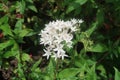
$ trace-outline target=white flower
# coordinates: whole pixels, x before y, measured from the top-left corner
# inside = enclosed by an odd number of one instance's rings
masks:
[[[61,44],[59,45],[57,45],[55,49],[53,49],[58,55],[59,57],[61,53],[65,53],[65,51],[63,49],[63,45]]]
[[[80,26],[80,25],[83,21],[78,19],[72,19],[68,21],[58,20],[50,22],[47,24],[45,24],[45,28],[43,29],[39,35],[41,36],[40,40],[40,44],[43,44],[44,45],[46,49],[44,49],[45,54],[42,56],[47,56],[47,58],[48,60],[50,56],[54,57],[56,61],[57,58],[62,58],[63,61],[64,57],[68,57],[68,56],[65,51],[64,48],[64,46],[68,46],[66,47],[71,48],[72,46],[73,33],[79,29],[78,26]],[[78,25],[76,24],[80,24]]]
[[[72,42],[71,40],[73,39],[73,35],[71,34],[64,34],[63,39],[65,41],[67,42],[65,43]]]
[[[47,50],[44,49],[45,54],[42,56],[47,56],[47,59],[49,59],[49,57],[51,54],[51,53],[50,49],[45,49]]]
[[[81,20],[78,20],[79,25],[80,24],[83,23],[83,20],[79,19]]]
[[[68,48],[72,48],[72,41],[70,42],[68,42],[67,45]]]
[[[62,54],[60,55],[62,59],[63,61],[64,59],[64,57],[68,57],[69,56],[64,53],[60,53]]]

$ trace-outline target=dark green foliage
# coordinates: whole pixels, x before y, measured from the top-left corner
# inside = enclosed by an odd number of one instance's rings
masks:
[[[120,62],[119,64],[120,58],[120,0],[0,0],[0,79],[5,80],[5,79],[12,80],[111,80],[115,79],[116,80],[120,80]],[[63,60],[59,60],[55,61],[51,57],[50,60],[46,60],[46,58],[42,57],[43,53],[43,46],[39,44],[40,35],[38,37],[39,32],[43,29],[46,23],[53,20],[60,19],[67,20],[72,18],[82,19],[84,21],[80,27],[80,32],[76,32],[73,40],[74,44],[72,49],[66,49],[69,57]]]

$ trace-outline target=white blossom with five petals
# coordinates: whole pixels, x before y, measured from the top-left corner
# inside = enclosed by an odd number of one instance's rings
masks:
[[[64,46],[68,46],[66,47],[71,48],[72,46],[73,33],[77,31],[79,28],[77,27],[81,25],[80,24],[84,21],[77,19],[72,19],[67,21],[59,20],[54,21],[47,23],[49,24],[45,24],[45,28],[41,31],[39,35],[41,36],[40,40],[40,44],[43,44],[44,45],[46,49],[44,49],[45,54],[42,56],[47,56],[47,58],[48,60],[50,56],[54,57],[55,59],[55,60],[59,58],[62,58],[63,61],[64,57],[68,57],[68,56],[65,51],[64,48]]]

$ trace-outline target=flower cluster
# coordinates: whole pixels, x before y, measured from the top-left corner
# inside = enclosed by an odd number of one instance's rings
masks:
[[[47,58],[48,60],[50,56],[54,57],[56,61],[57,58],[62,58],[63,60],[65,56],[66,57],[69,55],[65,54],[65,50],[64,49],[65,45],[70,48],[72,47],[72,45],[73,33],[78,30],[79,23],[80,25],[83,21],[82,20],[72,19],[68,21],[58,20],[50,22],[49,23],[45,25],[45,27],[41,32],[39,35],[41,36],[40,40],[40,44],[43,44],[45,47],[44,52],[46,53],[42,56],[47,56]]]

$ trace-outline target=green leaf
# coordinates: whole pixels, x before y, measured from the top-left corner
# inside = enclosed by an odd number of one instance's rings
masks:
[[[9,25],[7,24],[3,24],[5,25],[1,25],[0,28],[3,32],[4,35],[8,35],[13,36],[12,30],[11,29]]]
[[[33,0],[26,0],[26,2],[33,3]]]
[[[4,58],[8,58],[14,56],[15,57],[18,53],[19,55],[19,49],[17,43],[14,42],[13,44],[15,45],[10,49],[12,50],[8,51],[4,54],[3,55]]]
[[[2,0],[3,3],[7,3],[8,0]]]
[[[25,36],[31,36],[37,34],[37,32],[33,32],[31,29],[30,33],[29,33]]]
[[[31,0],[26,0],[27,4],[27,8],[35,12],[37,12],[37,8],[35,6],[33,1]]]
[[[20,52],[18,51],[8,51],[2,56],[5,58],[13,57],[14,55],[14,57]]]
[[[37,12],[37,11],[36,7],[32,4],[28,5],[28,8],[35,12]]]
[[[35,71],[35,70],[39,65],[42,59],[41,58],[32,66],[31,70],[34,71]]]
[[[47,67],[46,68],[46,73],[49,75],[50,79],[50,80],[54,80],[55,73],[54,75],[55,67],[55,61],[51,58],[49,63]]]
[[[67,14],[71,12],[80,6],[79,5],[79,4],[74,3],[70,3],[66,11]]]
[[[80,4],[81,5],[85,4],[87,1],[88,0],[75,0],[75,2]]]
[[[54,0],[47,0],[50,2],[54,3],[56,1]]]
[[[84,67],[83,64],[85,64],[85,61],[82,57],[78,58],[80,57],[75,57],[75,64],[74,62],[75,66],[80,67]]]
[[[92,46],[91,47],[89,51],[94,52],[106,52],[108,49],[106,45],[101,43],[97,44],[96,44]]]
[[[22,37],[27,36],[27,35],[30,31],[30,29],[24,29],[20,31],[19,32],[19,37]]]
[[[105,77],[103,78],[107,78],[106,71],[103,65],[99,65],[98,67],[97,65],[97,70],[101,71],[100,72],[100,76]]]
[[[115,80],[120,80],[120,71],[119,73],[118,69],[114,68],[115,70]]]
[[[79,7],[75,9],[75,11],[74,15],[79,15],[81,11],[81,7],[79,5]]]
[[[25,10],[25,5],[26,5],[24,0],[21,0],[19,3],[18,0],[16,4],[17,10],[16,8],[17,12],[20,12],[20,14],[24,14]]]
[[[9,7],[9,12],[12,13],[15,11],[16,11],[16,6],[15,5],[11,5],[10,9]]]
[[[8,16],[2,16],[4,17],[0,18],[0,25],[8,23]]]
[[[22,59],[21,57],[22,61],[29,61],[30,59],[30,58],[29,54],[25,53],[22,53]]]
[[[26,0],[21,0],[20,5],[20,13],[23,14],[24,14],[26,6],[25,1]]]
[[[21,79],[22,80],[26,80],[24,72],[22,68],[22,64],[20,62],[18,65],[17,71],[18,69],[17,75],[18,73],[18,75]]]
[[[75,57],[75,61],[74,59],[75,63],[74,62],[75,66],[79,67],[83,70],[86,70],[86,64],[89,66],[96,64],[94,63],[96,62],[89,59],[86,59],[82,57]]]
[[[91,26],[85,33],[86,33],[89,38],[91,35],[95,30],[97,28],[98,22],[94,22]]]
[[[58,74],[59,78],[63,79],[75,77],[80,71],[78,68],[68,68],[63,70]]]
[[[120,54],[120,47],[118,47],[118,51]]]
[[[86,76],[87,80],[97,80],[97,76],[95,70],[95,63],[91,68],[87,70],[87,76],[86,74],[87,78]]]
[[[6,48],[7,47],[8,47],[14,44],[14,40],[9,40],[3,43],[0,43],[0,51]]]
[[[3,4],[0,3],[0,11],[3,11]]]
[[[17,30],[15,31],[22,30],[22,26],[23,26],[24,19],[20,19],[16,22],[15,26],[15,30]]]
[[[16,38],[20,41],[18,42],[23,42],[22,39],[22,38],[26,36],[30,36],[36,34],[35,31],[34,33],[32,29],[28,29],[26,28],[22,29],[22,24],[24,20],[22,19],[21,19],[17,21],[19,22],[16,23],[16,28],[15,26],[14,32],[17,37],[18,37],[20,38]]]
[[[41,72],[40,68],[38,67],[36,68],[35,68],[34,72],[39,73]]]
[[[104,19],[104,13],[102,9],[98,9],[96,16],[97,17],[96,21],[97,20],[99,24],[103,23]]]
[[[52,79],[48,76],[44,76],[43,78],[45,79],[42,80],[50,80]]]

